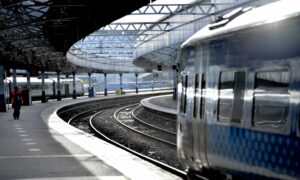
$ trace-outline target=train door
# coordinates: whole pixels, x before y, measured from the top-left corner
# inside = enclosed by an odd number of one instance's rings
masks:
[[[206,152],[207,160],[210,168],[219,171],[220,167],[224,168],[234,169],[239,167],[240,163],[238,158],[241,150],[242,150],[239,146],[246,143],[246,140],[243,141],[243,123],[245,105],[244,98],[246,87],[247,70],[242,63],[243,58],[239,58],[234,54],[228,54],[230,46],[226,40],[221,40],[213,42],[209,45],[209,68],[207,77],[207,86],[209,90],[206,94],[205,120],[206,126],[205,125]]]
[[[198,46],[197,49],[197,56],[195,66],[195,77],[194,84],[195,82],[194,88],[195,86],[194,93],[194,106],[193,110],[194,124],[193,134],[194,138],[194,154],[196,161],[198,167],[206,167],[208,166],[207,162],[206,151],[206,127],[205,110],[206,76],[206,70],[207,66],[208,54],[207,46]]]
[[[189,168],[197,168],[196,162],[195,151],[195,137],[193,133],[196,131],[195,126],[195,118],[193,115],[194,97],[193,93],[195,92],[195,84],[198,84],[195,81],[195,67],[198,64],[195,64],[196,56],[196,47],[187,47],[182,54],[181,63],[181,72],[180,81],[178,89],[179,113],[178,116],[178,130],[177,141],[179,157],[182,159]]]

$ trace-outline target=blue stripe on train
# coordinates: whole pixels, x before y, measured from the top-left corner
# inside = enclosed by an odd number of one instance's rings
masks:
[[[240,164],[242,168],[249,167],[254,167],[271,171],[277,174],[285,175],[300,178],[300,169],[299,165],[300,161],[300,142],[299,138],[276,134],[266,133],[234,127],[218,125],[208,125],[207,148],[208,157],[218,157],[216,158],[208,159],[214,169],[228,169],[223,165],[219,166],[216,159],[225,162],[229,159]],[[243,170],[236,168],[238,170],[232,173],[242,176],[245,175],[244,168]]]

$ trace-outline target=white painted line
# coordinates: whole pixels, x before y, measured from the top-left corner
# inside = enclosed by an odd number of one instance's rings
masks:
[[[21,139],[24,141],[32,141],[32,139]]]
[[[75,177],[69,176],[71,177],[60,177],[48,178],[50,177],[44,178],[37,178],[31,179],[33,178],[27,179],[23,179],[22,177],[22,180],[36,180],[34,179],[39,180],[58,180],[56,179],[63,180],[74,180],[91,179],[108,180],[128,180],[128,178],[124,176],[81,176],[77,177],[79,176],[73,176]]]
[[[20,134],[20,137],[27,137],[29,135],[24,134]]]
[[[29,149],[29,151],[35,152],[36,151],[42,151],[39,149]]]
[[[16,131],[19,133],[26,133],[26,131],[20,130],[21,131]]]
[[[129,179],[124,176],[97,176],[98,179],[105,180],[127,180]]]
[[[12,126],[16,127],[20,127],[20,125],[18,124],[16,124]]]
[[[0,156],[0,159],[14,159],[29,158],[66,158],[87,157],[94,157],[94,155],[90,154],[76,154],[72,155],[43,155],[27,156]],[[32,150],[41,150],[39,149],[29,149]]]
[[[36,143],[24,143],[27,145],[36,145]]]
[[[17,127],[19,128],[14,128],[17,130],[23,130],[23,128]]]

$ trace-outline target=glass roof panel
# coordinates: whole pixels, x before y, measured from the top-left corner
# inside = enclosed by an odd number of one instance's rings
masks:
[[[167,12],[176,10],[177,8],[176,4],[184,5],[185,4],[190,4],[197,1],[198,0],[158,0],[148,5],[156,5],[151,7],[147,6],[142,7],[138,10],[134,11],[133,14],[128,15],[121,18],[113,22],[114,23],[128,23],[145,22],[143,23],[152,22],[156,22],[168,15],[163,15],[160,13],[156,13],[159,12]],[[148,14],[134,14],[140,12],[144,12],[146,11],[149,13],[155,13],[150,15]],[[166,10],[166,7],[163,5],[168,5],[170,10]],[[169,6],[170,5],[174,5],[175,6]]]
[[[177,14],[177,12],[184,11],[187,5],[199,2],[199,0],[158,0],[135,11],[130,14],[119,19],[106,26],[101,28],[93,33],[74,44],[69,50],[69,57],[71,62],[78,61],[80,58],[80,64],[84,63],[87,64],[91,63],[92,64],[96,61],[100,63],[109,63],[114,64],[116,60],[121,61],[118,63],[127,62],[125,63],[131,62],[128,66],[136,67],[133,65],[134,53],[135,48],[140,44],[150,39],[158,34],[163,33],[172,27],[167,19]],[[95,69],[108,70],[110,69],[104,69],[100,66]],[[195,14],[189,14],[193,16]],[[187,18],[188,21],[191,18]],[[170,22],[174,24],[176,22]]]
[[[154,2],[151,3],[154,4],[190,4],[194,2],[198,1],[200,0],[158,0]]]
[[[121,18],[113,22],[114,23],[135,23],[140,22],[138,23],[142,22],[144,23],[151,22],[156,22],[165,16],[166,15],[156,14],[154,15],[128,15]]]

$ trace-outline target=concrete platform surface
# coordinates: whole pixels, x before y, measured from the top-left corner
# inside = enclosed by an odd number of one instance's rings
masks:
[[[173,95],[160,95],[162,96],[157,96],[143,99],[142,101],[141,99],[141,103],[144,107],[158,111],[159,111],[175,115],[177,114],[177,102],[173,100]]]
[[[14,120],[12,114],[12,109],[5,113],[0,113],[0,179],[83,179],[101,179],[105,180],[116,179],[135,179],[139,180],[144,179],[180,179],[180,178],[165,171],[131,154],[71,126],[60,119],[55,112],[61,107],[67,104],[73,104],[76,102],[90,101],[92,98],[80,98],[76,100],[64,100],[60,102],[52,101],[44,104],[40,103],[34,103],[33,106],[22,107],[21,111],[20,120]]]

